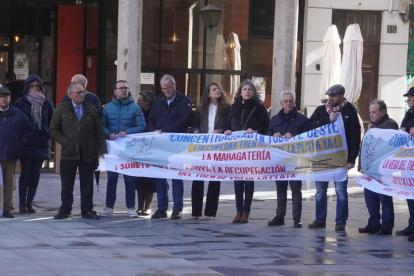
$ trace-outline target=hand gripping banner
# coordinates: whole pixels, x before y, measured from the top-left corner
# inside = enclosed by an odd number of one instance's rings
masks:
[[[370,130],[365,134],[361,150],[361,165],[364,175],[356,179],[364,187],[372,191],[386,195],[409,199],[414,199],[414,139],[406,132],[399,130],[379,129],[375,128]]]
[[[347,147],[342,117],[338,116],[337,121],[298,135],[290,139],[240,132],[230,136],[221,134],[215,134],[147,133],[128,135],[113,141],[107,141],[109,154],[101,161],[100,169],[133,176],[190,180],[252,180],[256,181],[279,180],[309,180],[340,181],[345,180],[347,173],[346,167],[347,153]]]

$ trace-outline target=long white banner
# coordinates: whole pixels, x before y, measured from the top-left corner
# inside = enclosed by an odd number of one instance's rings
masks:
[[[364,187],[375,192],[391,196],[409,199],[414,199],[414,139],[406,132],[400,130],[376,129],[371,129],[365,134],[361,150],[361,165],[364,175],[356,179]]]
[[[147,177],[190,180],[252,180],[256,181],[279,180],[308,180],[341,181],[345,179],[347,174],[346,166],[347,154],[347,148],[342,116],[335,122],[296,136],[290,139],[273,137],[257,134],[249,134],[238,132],[231,136],[220,134],[216,134],[146,133],[130,135],[113,141],[107,141],[109,154],[102,160],[99,170],[105,170],[133,176],[143,176]]]

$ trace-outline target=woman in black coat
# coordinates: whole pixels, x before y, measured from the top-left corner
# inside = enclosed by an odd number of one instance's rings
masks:
[[[151,214],[151,204],[153,199],[153,195],[156,191],[155,178],[140,177],[136,177],[136,186],[138,202],[137,214],[139,215],[146,216]],[[150,112],[151,108],[156,97],[155,93],[151,91],[147,90],[139,91],[137,104],[139,105],[144,115],[146,123],[148,129],[148,119]]]
[[[197,106],[192,129],[194,133],[223,133],[223,125],[229,112],[230,106],[228,97],[219,84],[213,82],[206,87],[201,98],[201,104]],[[213,219],[216,215],[218,207],[221,182],[219,181],[209,181],[206,201],[206,205],[204,214],[207,219]],[[204,181],[197,180],[192,183],[191,199],[192,205],[192,215],[195,220],[202,216],[202,210],[204,194]]]
[[[24,145],[20,159],[21,167],[21,172],[19,180],[19,197],[20,201],[19,208],[20,213],[34,213],[36,212],[32,205],[35,196],[39,181],[43,162],[50,159],[51,153],[51,139],[49,132],[50,121],[54,111],[54,106],[51,100],[45,98],[45,89],[44,84],[40,77],[36,75],[31,75],[25,80],[23,92],[23,96],[16,100],[15,107],[24,112],[31,122],[33,127],[33,135],[31,139],[28,143]]]
[[[261,101],[257,91],[254,86],[251,80],[247,79],[241,83],[238,89],[232,106],[224,126],[225,131],[224,134],[231,135],[233,131],[243,130],[250,134],[253,133],[266,134],[269,123],[269,118],[267,110]],[[237,214],[232,223],[247,223],[248,221],[254,190],[254,181],[234,181],[235,194]]]

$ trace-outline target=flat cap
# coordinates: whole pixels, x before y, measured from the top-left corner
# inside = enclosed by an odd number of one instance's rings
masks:
[[[411,87],[407,93],[402,96],[406,97],[409,96],[414,96],[414,87]]]
[[[11,94],[10,90],[4,87],[0,87],[0,94],[7,95],[11,95]]]
[[[342,85],[338,84],[336,85],[335,85],[331,87],[326,91],[325,95],[329,95],[334,96],[340,94],[345,94],[345,89]]]

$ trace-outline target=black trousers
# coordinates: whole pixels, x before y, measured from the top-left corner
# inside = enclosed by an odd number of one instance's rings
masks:
[[[94,172],[96,165],[95,161],[90,162],[86,162],[82,160],[61,160],[60,164],[61,172],[61,182],[62,186],[61,197],[62,204],[59,211],[67,214],[71,212],[74,199],[73,192],[77,169],[79,169],[80,188],[81,196],[81,212],[84,213],[93,209],[93,180]]]
[[[291,188],[292,194],[292,202],[293,208],[292,206],[293,221],[297,221],[301,219],[302,203],[302,194],[301,190],[302,186],[302,181],[276,181],[277,199],[277,204],[276,217],[284,218],[286,214],[287,198],[287,188],[289,183]]]
[[[21,172],[19,180],[19,199],[21,204],[30,204],[33,202],[37,189],[40,177],[41,171],[42,166],[44,159],[28,158],[24,158],[20,158],[21,168]]]
[[[221,181],[209,181],[204,216],[210,216],[215,217],[217,213],[221,185]],[[202,212],[204,193],[204,181],[193,181],[192,186],[191,196],[192,206],[192,216],[202,216]]]

